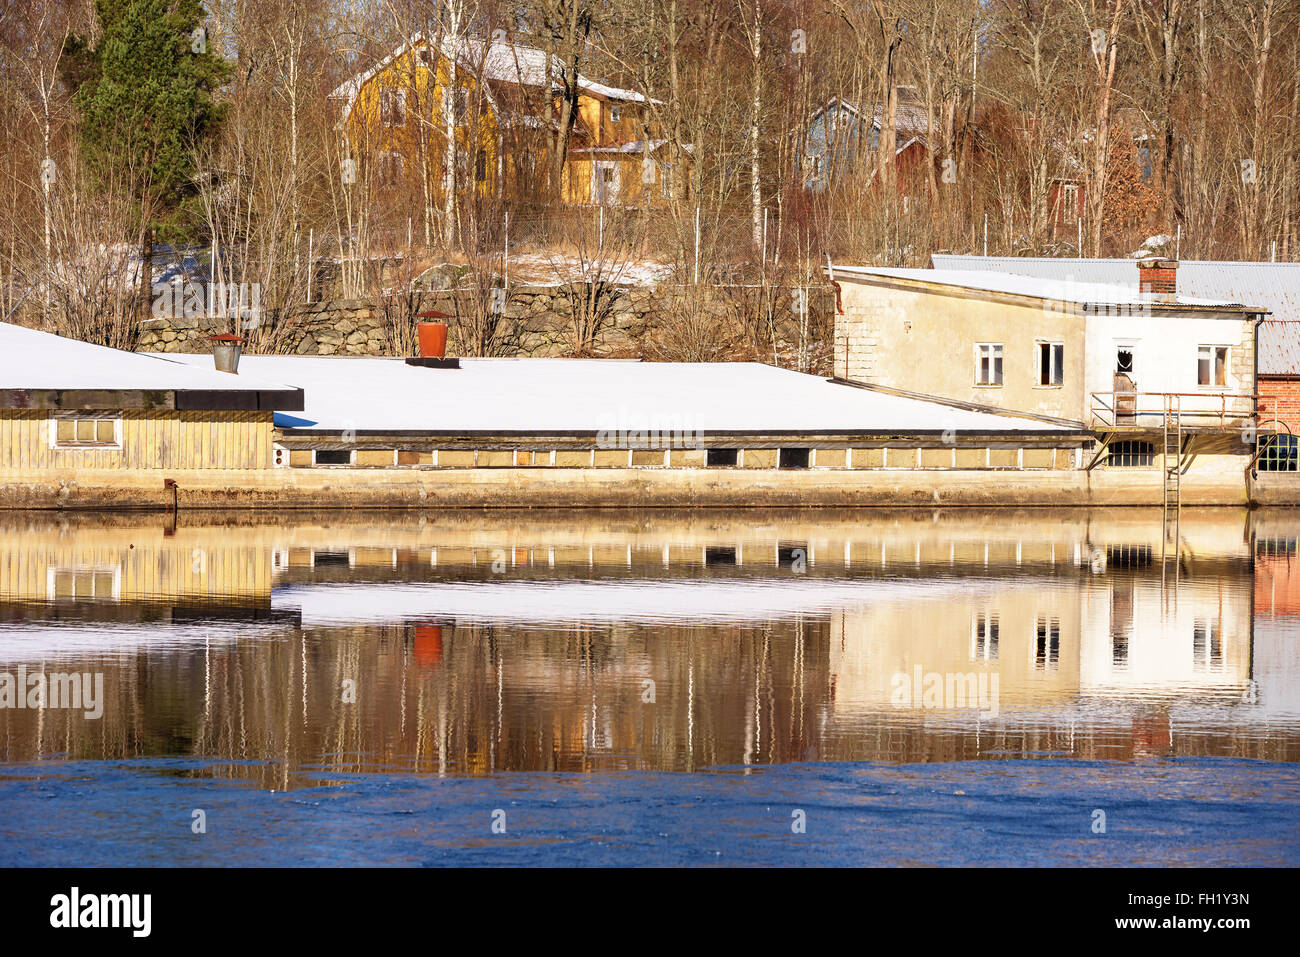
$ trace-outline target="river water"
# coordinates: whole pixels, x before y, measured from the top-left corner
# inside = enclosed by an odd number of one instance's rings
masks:
[[[788,864],[1300,864],[1300,516],[1287,511],[1187,510],[1168,528],[1159,509],[999,511],[615,512],[95,515],[13,514],[0,518],[0,865]]]

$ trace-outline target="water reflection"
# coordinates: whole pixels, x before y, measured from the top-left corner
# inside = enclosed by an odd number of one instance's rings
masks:
[[[290,520],[184,515],[172,526],[141,516],[10,516],[0,524],[0,672],[17,667],[104,673],[107,700],[101,721],[56,709],[0,710],[0,757],[14,763],[58,754],[87,759],[174,755],[224,759],[211,772],[291,788],[303,769],[434,772],[461,775],[506,770],[687,769],[800,761],[945,761],[1025,754],[1117,759],[1176,754],[1300,760],[1300,576],[1293,574],[1300,521],[1284,512],[1187,511],[1176,550],[1166,543],[1160,512],[1109,511],[610,514],[592,513],[298,516]]]

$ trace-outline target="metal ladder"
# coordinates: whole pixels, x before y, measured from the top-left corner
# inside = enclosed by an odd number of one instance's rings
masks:
[[[1168,613],[1171,593],[1176,607],[1178,582],[1180,578],[1181,463],[1182,457],[1183,435],[1181,424],[1180,398],[1176,396],[1165,396],[1162,455],[1163,489],[1162,591]],[[1173,564],[1173,589],[1169,588],[1168,566],[1171,560]]]

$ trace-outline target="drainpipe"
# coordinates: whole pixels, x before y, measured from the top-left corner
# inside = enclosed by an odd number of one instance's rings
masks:
[[[1259,314],[1253,322],[1253,382],[1252,386],[1255,430],[1255,447],[1258,448],[1259,409],[1258,359],[1259,341],[1259,330],[1264,320],[1264,314]],[[1255,451],[1252,450],[1249,455],[1245,478],[1245,482],[1248,507],[1253,507],[1255,503],[1252,489],[1252,482],[1257,476]]]
[[[166,507],[166,511],[174,515],[178,509],[178,484],[174,479],[166,478],[164,481],[164,491],[170,490],[172,494],[171,499],[171,503]]]

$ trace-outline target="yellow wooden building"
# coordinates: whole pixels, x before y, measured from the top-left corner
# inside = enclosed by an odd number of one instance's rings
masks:
[[[534,199],[545,190],[551,149],[558,134],[561,111],[558,61],[544,51],[524,45],[468,38],[436,44],[418,34],[382,60],[339,86],[330,96],[340,108],[339,130],[345,135],[345,160],[351,163],[349,174],[377,186],[396,185],[419,188],[421,175],[426,176],[430,195],[439,196],[446,183],[447,127],[455,124],[456,192],[462,192],[471,181],[481,196],[493,189],[513,198]],[[674,146],[660,134],[650,99],[635,91],[607,85],[580,76],[578,101],[559,193],[563,202],[573,205],[656,206],[674,195],[684,199],[690,193],[690,145]]]
[[[273,464],[272,418],[275,410],[290,411],[303,409],[303,390],[164,359],[104,347],[0,322],[0,475],[9,474],[28,482],[74,482],[84,473],[162,474],[166,471],[268,470]]]

